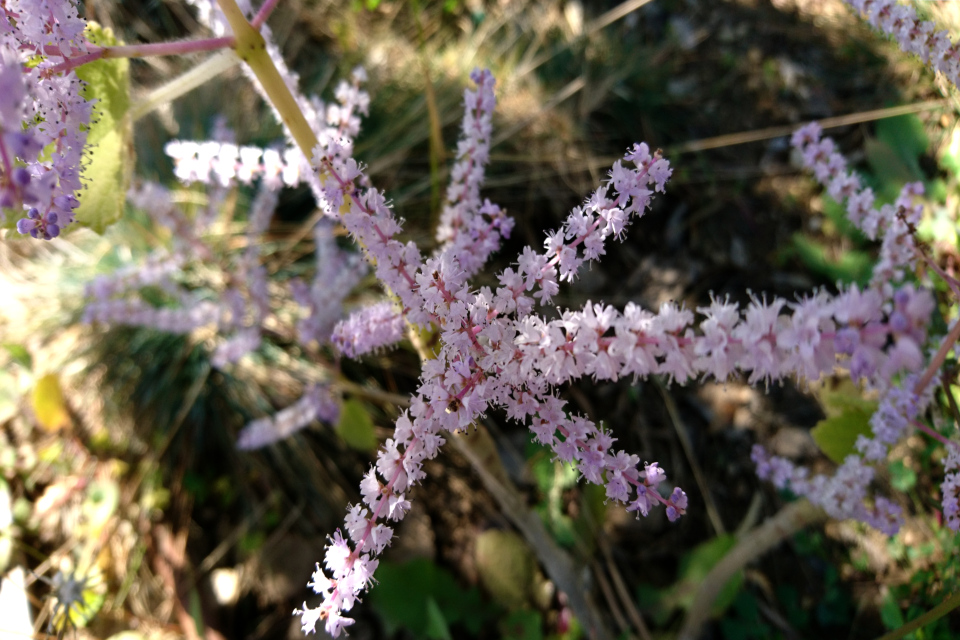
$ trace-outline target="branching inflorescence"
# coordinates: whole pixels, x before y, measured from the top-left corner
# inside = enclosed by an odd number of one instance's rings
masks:
[[[81,168],[93,104],[82,95],[84,84],[73,71],[55,72],[56,64],[67,56],[83,54],[86,44],[83,32],[86,25],[72,3],[61,0],[11,0],[0,6],[0,124],[0,204],[5,216],[13,215],[18,218],[17,228],[20,233],[49,240],[74,221],[74,209],[79,205],[75,193],[82,188]]]
[[[473,286],[471,280],[510,234],[514,223],[499,206],[480,196],[490,152],[496,81],[488,70],[471,73],[475,88],[465,90],[463,126],[432,253],[427,258],[413,242],[400,240],[401,224],[352,153],[369,102],[362,68],[337,87],[335,103],[301,96],[259,14],[253,27],[263,38],[264,63],[275,72],[296,113],[270,99],[278,89],[249,67],[250,78],[288,126],[284,144],[267,148],[239,145],[227,134],[212,142],[172,141],[166,147],[180,181],[210,184],[210,204],[191,218],[173,204],[165,188],[148,182],[132,188],[127,198],[171,231],[172,246],[151,256],[143,266],[99,278],[89,284],[86,320],[185,332],[210,325],[225,337],[213,347],[212,365],[227,368],[262,345],[264,325],[292,300],[298,310],[295,339],[312,349],[328,344],[345,357],[357,357],[400,341],[409,327],[436,332],[439,349],[424,360],[419,387],[361,483],[362,502],[349,508],[342,530],[335,531],[309,585],[323,600],[318,606],[298,609],[304,631],[313,631],[320,620],[334,637],[354,622],[346,615],[373,580],[379,557],[393,537],[392,526],[409,511],[408,493],[425,475],[423,466],[449,438],[495,407],[528,426],[535,439],[639,518],[662,506],[670,522],[685,514],[689,501],[682,489],[670,486],[659,464],[616,448],[611,432],[568,409],[557,388],[587,375],[598,381],[661,376],[679,384],[710,377],[722,381],[741,376],[754,386],[791,379],[813,381],[842,365],[854,380],[881,395],[871,428],[833,475],[816,475],[756,446],[753,455],[760,476],[809,499],[837,518],[857,518],[891,534],[903,517],[893,501],[870,495],[875,463],[886,459],[891,446],[917,427],[932,398],[929,371],[941,364],[926,355],[934,298],[927,289],[907,281],[922,257],[913,232],[922,214],[920,185],[907,185],[896,202],[875,208],[873,196],[815,124],[798,129],[792,141],[812,175],[845,207],[851,222],[882,247],[869,285],[840,287],[836,295],[820,290],[794,301],[753,296],[744,308],[724,298],[694,310],[670,301],[654,311],[629,302],[623,310],[592,302],[550,318],[539,313],[586,263],[603,258],[608,240],[623,240],[630,224],[644,215],[672,176],[669,162],[645,144],[635,144],[612,167],[602,185],[545,238],[542,250],[526,247],[490,288]],[[0,6],[0,202],[5,211],[26,212],[17,225],[19,232],[50,240],[72,220],[91,105],[72,69],[83,61],[107,55],[104,48],[88,49],[74,5],[64,0],[10,0]],[[326,217],[313,228],[316,264],[312,281],[271,282],[260,253],[282,187],[307,182]],[[910,9],[888,0],[848,0],[853,7],[955,83],[960,72],[958,48]],[[340,399],[327,382],[313,382],[292,406],[249,424],[238,437],[240,449],[263,447],[317,420],[336,421]],[[210,231],[225,190],[239,183],[259,186],[249,212],[243,251],[226,253]],[[343,315],[343,302],[365,273],[360,254],[337,246],[334,220],[342,222],[391,298]],[[233,43],[228,15],[207,0],[190,0],[216,37],[195,50]],[[951,442],[942,504],[949,527],[960,527],[957,447]],[[157,308],[137,293],[145,287],[159,288],[170,304]],[[292,114],[307,126],[309,145],[290,126]],[[247,3],[228,0],[222,8],[253,14]]]

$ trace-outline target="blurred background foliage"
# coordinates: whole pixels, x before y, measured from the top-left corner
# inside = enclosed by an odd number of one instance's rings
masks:
[[[743,302],[751,292],[785,296],[867,279],[877,248],[857,234],[791,157],[784,130],[813,119],[844,117],[844,125],[828,131],[883,201],[891,201],[906,181],[923,180],[931,203],[920,233],[949,273],[956,270],[960,155],[956,95],[944,83],[863,26],[839,0],[488,0],[282,0],[269,23],[305,93],[324,96],[358,63],[367,68],[373,102],[355,149],[405,221],[404,235],[429,249],[461,116],[461,93],[473,66],[490,67],[499,82],[494,142],[484,195],[507,209],[518,225],[487,274],[508,265],[524,244],[534,245],[595,187],[613,160],[636,140],[661,148],[676,170],[667,193],[626,239],[559,296],[560,308],[601,300],[620,306],[631,299],[651,308],[673,298],[695,308],[716,294]],[[263,347],[226,371],[210,367],[212,335],[175,336],[147,330],[82,326],[82,285],[96,275],[141,262],[149,251],[170,241],[142,212],[130,210],[102,236],[81,231],[58,243],[26,243],[7,235],[0,249],[0,361],[0,568],[29,567],[12,589],[28,594],[37,633],[69,630],[78,637],[300,637],[290,611],[307,596],[306,581],[371,461],[373,445],[389,437],[401,398],[415,389],[420,363],[410,345],[340,365],[353,387],[344,417],[333,429],[318,424],[260,452],[237,452],[235,435],[246,422],[285,407],[312,381],[330,373],[291,339],[289,327],[271,327]],[[479,480],[475,466],[449,446],[434,463],[377,574],[380,583],[358,608],[352,638],[580,638],[584,629],[532,549],[554,543],[589,581],[588,604],[617,638],[674,638],[705,576],[751,528],[791,500],[756,480],[748,452],[755,441],[825,471],[833,444],[823,433],[862,428],[869,413],[859,391],[828,380],[820,392],[787,385],[755,390],[737,381],[667,389],[658,380],[595,385],[586,379],[563,390],[573,407],[612,429],[622,447],[660,465],[691,495],[688,516],[672,526],[659,513],[641,521],[604,503],[603,491],[584,484],[497,412],[484,417],[497,467],[542,525],[548,540],[521,536]],[[957,537],[944,528],[937,510],[943,448],[915,436],[900,446],[878,484],[911,514],[903,531],[891,540],[850,521],[810,527],[736,573],[713,605],[704,638],[872,638],[917,618],[957,590]],[[172,166],[161,150],[168,139],[206,139],[224,122],[242,144],[269,145],[282,137],[269,111],[234,67],[176,102],[161,105],[133,125],[137,177],[174,185]],[[177,0],[86,0],[84,12],[129,43],[202,35],[192,9]],[[278,279],[309,272],[312,244],[299,231],[315,212],[307,189],[286,189],[262,250],[266,266]],[[133,109],[155,88],[199,62],[193,58],[130,61]],[[240,248],[250,189],[229,192],[221,205],[223,254]],[[934,426],[955,436],[956,360],[949,360],[939,401],[953,416]],[[951,638],[960,622],[948,615],[906,637]],[[203,189],[180,187],[173,196],[188,211],[208,203]],[[960,16],[947,2],[921,6],[954,31]],[[368,277],[348,303],[359,304],[379,294]],[[942,288],[941,315],[956,317],[956,302]],[[900,105],[915,106],[890,119],[867,112]],[[78,602],[62,586],[80,585]]]

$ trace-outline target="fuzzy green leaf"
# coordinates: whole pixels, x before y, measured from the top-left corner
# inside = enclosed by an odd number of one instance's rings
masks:
[[[100,233],[121,217],[132,172],[133,162],[132,129],[128,114],[130,104],[129,63],[128,59],[102,59],[85,64],[76,70],[76,75],[87,83],[83,97],[96,100],[95,112],[88,134],[88,163],[84,170],[85,188],[79,195],[80,205],[75,211],[78,223]],[[91,22],[86,29],[87,40],[97,45],[108,46],[119,44],[111,30]]]

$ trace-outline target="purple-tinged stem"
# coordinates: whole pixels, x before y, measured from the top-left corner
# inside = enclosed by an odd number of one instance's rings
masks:
[[[253,28],[259,31],[260,27],[264,24],[271,13],[279,2],[279,0],[265,0],[265,1],[255,16],[250,23]]]
[[[960,452],[960,444],[957,443],[948,439],[928,426],[915,419],[910,421],[915,427],[934,439],[948,447],[952,447]]]
[[[948,353],[960,337],[960,320],[958,320],[947,336],[944,339],[940,347],[928,366],[921,379],[914,387],[914,395],[920,395],[929,384],[936,372],[945,360]]]
[[[960,300],[960,282],[955,278],[946,273],[934,260],[918,247],[915,250],[915,252],[921,260],[925,263],[946,282],[956,297]]]
[[[156,56],[181,55],[198,52],[215,50],[234,47],[236,39],[232,36],[217,38],[131,45],[123,45],[104,47],[91,46],[89,53],[67,58],[62,62],[45,70],[46,73],[55,73],[66,72],[85,64],[99,59],[122,58],[138,58]]]

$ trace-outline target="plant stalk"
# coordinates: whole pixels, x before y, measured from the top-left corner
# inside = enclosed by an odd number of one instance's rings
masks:
[[[261,84],[270,101],[279,114],[297,145],[308,161],[312,160],[318,140],[289,89],[267,52],[264,38],[248,21],[234,0],[217,0],[234,34],[236,53],[249,67]]]

